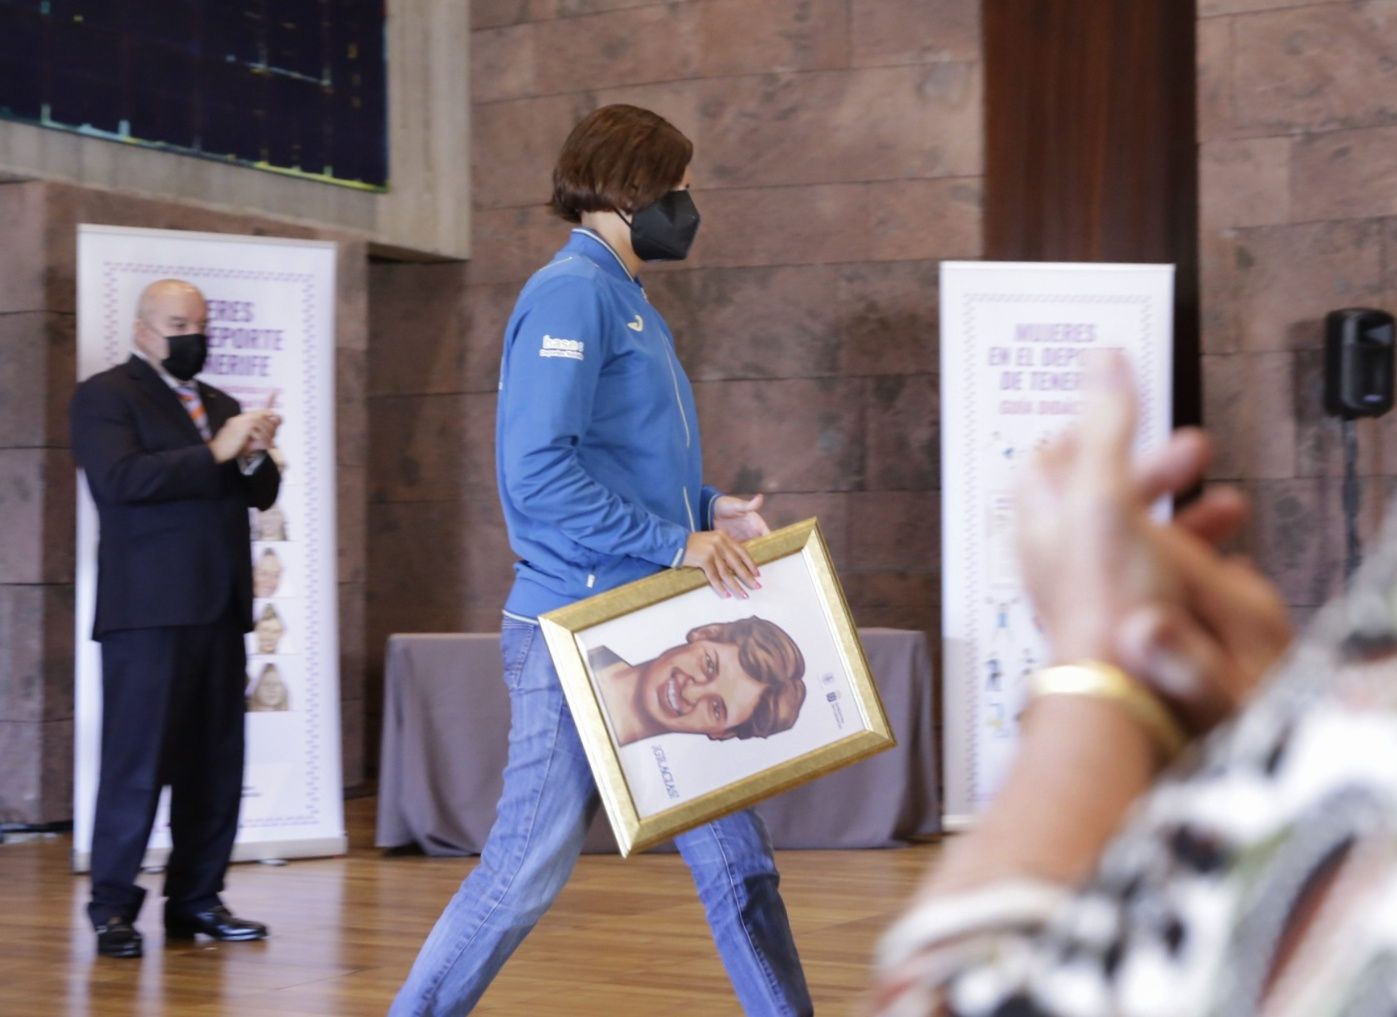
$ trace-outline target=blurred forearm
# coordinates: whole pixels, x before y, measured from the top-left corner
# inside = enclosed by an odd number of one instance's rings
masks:
[[[923,892],[930,895],[962,891],[1003,879],[1027,878],[1076,885],[1092,870],[1106,841],[1112,836],[1132,803],[1151,785],[1159,767],[1157,752],[1147,733],[1118,705],[1085,697],[1047,697],[1034,703],[1024,717],[1021,743],[1010,772],[990,807],[971,832],[951,839],[940,864],[931,873]]]

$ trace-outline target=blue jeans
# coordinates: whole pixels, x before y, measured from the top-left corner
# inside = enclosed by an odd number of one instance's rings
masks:
[[[450,901],[428,937],[390,1011],[390,1017],[466,1014],[478,1001],[496,974],[555,899],[570,875],[600,800],[539,627],[505,618],[502,633],[502,652],[512,711],[508,762],[496,819],[477,866]],[[807,1015],[813,1011],[778,886],[780,881],[761,819],[748,811],[727,816],[677,837],[675,842],[691,871],[716,944],[740,1002],[748,1015]]]

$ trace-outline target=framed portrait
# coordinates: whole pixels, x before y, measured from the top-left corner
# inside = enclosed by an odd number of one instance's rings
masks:
[[[761,571],[761,587],[747,599],[718,597],[698,569],[670,570],[541,616],[539,620],[622,856],[894,746],[893,737],[817,521],[812,518],[745,544]]]

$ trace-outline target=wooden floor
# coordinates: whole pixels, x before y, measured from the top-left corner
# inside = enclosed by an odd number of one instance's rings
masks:
[[[69,872],[69,837],[0,845],[0,1014],[4,1017],[101,1017],[179,1015],[257,1017],[382,1017],[438,912],[476,860],[385,856],[371,846],[374,798],[347,802],[352,851],[347,858],[233,867],[225,897],[236,912],[269,923],[273,936],[264,943],[164,947],[156,876],[142,877],[151,892],[139,924],[145,935],[146,956],[139,961],[98,958],[85,913],[87,882]],[[516,1017],[612,1017],[737,1014],[736,1006],[685,868],[676,855],[650,855],[629,860],[585,855],[563,895],[487,993],[475,1013]],[[783,852],[779,858],[785,896],[818,1014],[857,1014],[871,946],[937,850],[933,844],[899,850],[844,852]]]

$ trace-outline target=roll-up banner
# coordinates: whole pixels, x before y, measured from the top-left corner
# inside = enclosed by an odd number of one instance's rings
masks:
[[[1083,355],[1092,349],[1123,349],[1132,363],[1142,399],[1137,451],[1160,447],[1171,431],[1173,265],[949,262],[941,265],[940,364],[942,467],[943,684],[945,828],[966,828],[994,795],[1006,772],[1017,742],[1017,720],[1029,675],[1046,663],[1046,643],[1021,583],[1014,552],[1014,487],[1017,472],[1036,449],[1062,430],[1080,411],[1083,394]]]
[[[339,706],[335,440],[335,244],[327,242],[82,225],[78,237],[78,378],[83,379],[129,358],[138,297],[145,285],[163,278],[183,279],[199,287],[209,304],[209,357],[200,379],[232,395],[247,409],[273,406],[282,417],[276,452],[283,477],[278,502],[264,512],[251,511],[255,631],[247,635],[247,755],[235,861],[343,854],[347,846],[343,817]],[[101,736],[101,662],[99,645],[90,639],[96,585],[98,526],[97,512],[84,483],[78,485],[74,869],[85,872],[89,864]],[[166,793],[162,800],[146,858],[148,866],[161,864],[170,847]]]

